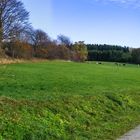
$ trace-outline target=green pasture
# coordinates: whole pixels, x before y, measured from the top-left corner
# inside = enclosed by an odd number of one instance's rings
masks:
[[[94,62],[78,63],[63,61],[48,61],[44,62],[39,62],[35,63],[29,62],[18,64],[0,65],[0,139],[5,140],[48,140],[72,140],[114,140],[126,132],[140,123],[140,68],[136,65],[117,66],[113,63],[107,63],[97,64]]]

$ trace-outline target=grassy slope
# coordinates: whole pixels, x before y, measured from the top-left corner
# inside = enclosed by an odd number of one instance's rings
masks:
[[[11,139],[48,139],[82,139],[109,140],[114,139],[136,125],[140,122],[140,70],[138,67],[132,65],[124,67],[118,67],[112,64],[97,65],[95,64],[86,64],[62,62],[54,62],[31,63],[21,64],[1,65],[0,68],[0,120],[1,125],[0,130],[1,135],[0,139],[4,138]]]

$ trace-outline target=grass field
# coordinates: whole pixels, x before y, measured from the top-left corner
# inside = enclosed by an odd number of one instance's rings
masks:
[[[128,65],[119,67],[112,63],[105,63],[101,65],[97,65],[94,63],[77,63],[61,61],[47,61],[49,62],[27,63],[4,65],[0,65],[0,139],[13,140],[47,140],[45,139],[54,140],[72,140],[70,139],[79,140],[114,140],[127,131],[140,123],[140,69],[135,65]]]

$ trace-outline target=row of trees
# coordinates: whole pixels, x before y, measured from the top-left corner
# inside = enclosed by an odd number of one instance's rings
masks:
[[[105,45],[93,44],[88,44],[86,45],[88,52],[88,60],[91,61],[105,61],[116,62],[120,62],[135,63],[140,64],[140,49],[130,49],[129,47],[125,47],[113,45],[109,45],[103,44]]]
[[[15,39],[9,42],[4,42],[3,44],[3,48],[8,56],[15,58],[25,58],[29,59],[33,58],[52,59],[60,59],[76,61],[83,61],[87,60],[87,56],[88,54],[87,49],[83,41],[75,42],[74,44],[72,43],[71,42],[69,38],[63,35],[59,35],[57,39],[58,40],[52,40],[44,31],[40,30],[32,30],[32,32],[30,35],[22,37],[19,41],[19,39]]]
[[[71,42],[69,38],[65,36],[61,35],[58,36],[57,40],[52,40],[45,32],[41,30],[36,29],[38,30],[33,29],[33,28],[29,22],[29,14],[24,7],[23,3],[19,0],[1,0],[0,3],[0,48],[5,50],[6,54],[12,57],[21,58],[30,58],[35,57],[39,58],[58,59],[65,59],[79,61],[83,61],[87,59],[87,50],[85,46],[84,42],[80,41],[73,44]]]

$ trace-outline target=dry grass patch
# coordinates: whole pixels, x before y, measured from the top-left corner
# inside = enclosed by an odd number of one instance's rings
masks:
[[[20,63],[24,62],[26,60],[18,59],[12,59],[0,58],[0,64],[7,64]]]

